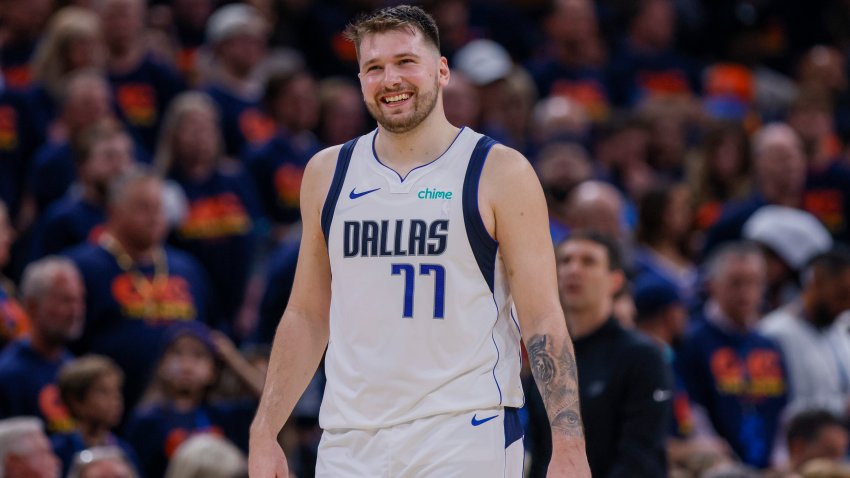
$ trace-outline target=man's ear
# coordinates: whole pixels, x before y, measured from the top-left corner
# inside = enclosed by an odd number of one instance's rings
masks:
[[[612,297],[621,291],[626,284],[626,279],[624,271],[621,269],[610,271],[610,296]]]
[[[439,83],[441,87],[445,87],[449,83],[451,74],[448,64],[447,58],[441,55],[439,62],[439,68],[438,72],[439,78]]]

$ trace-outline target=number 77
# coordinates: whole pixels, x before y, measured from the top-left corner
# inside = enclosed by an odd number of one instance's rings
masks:
[[[434,271],[435,281],[434,314],[433,319],[444,319],[445,285],[445,269],[442,265],[436,264],[420,264],[419,271],[419,275],[430,275]],[[414,264],[391,264],[391,275],[403,275],[405,284],[403,310],[403,318],[413,318],[413,312],[414,283],[415,269]]]

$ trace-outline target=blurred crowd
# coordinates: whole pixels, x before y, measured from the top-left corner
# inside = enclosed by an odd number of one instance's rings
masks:
[[[441,48],[453,71],[443,95],[446,113],[455,126],[468,126],[524,153],[539,174],[548,206],[562,300],[576,348],[589,457],[596,476],[755,477],[850,477],[847,422],[850,400],[850,1],[831,0],[422,0],[440,27]],[[313,153],[374,129],[358,89],[356,53],[341,31],[356,14],[396,2],[384,0],[0,0],[0,477],[244,477],[248,427],[260,393],[270,344],[291,289],[300,240],[299,190],[304,167]],[[312,477],[320,431],[317,419],[324,378],[320,368],[280,437],[296,476]],[[529,476],[542,476],[548,455],[547,422],[529,377],[524,412]]]

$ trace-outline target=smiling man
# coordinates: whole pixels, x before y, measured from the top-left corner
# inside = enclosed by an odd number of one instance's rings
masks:
[[[552,429],[553,453],[549,476],[590,477],[579,410],[575,360],[559,301],[544,196],[531,166],[521,154],[467,128],[457,128],[446,119],[441,92],[451,78],[446,59],[439,54],[439,38],[434,20],[418,7],[400,6],[381,10],[358,19],[346,32],[357,48],[364,101],[379,127],[373,132],[317,154],[305,169],[301,202],[304,227],[293,291],[275,338],[265,390],[252,428],[249,460],[250,476],[260,478],[288,476],[286,460],[276,438],[326,349],[327,384],[319,421],[325,431],[319,449],[317,476],[522,476],[523,449],[517,408],[523,404],[520,376],[520,339],[525,340]]]

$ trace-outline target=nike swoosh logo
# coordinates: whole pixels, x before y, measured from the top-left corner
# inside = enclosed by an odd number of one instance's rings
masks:
[[[382,188],[377,188],[365,191],[359,192],[360,193],[355,192],[355,188],[353,188],[349,195],[350,199],[356,199],[363,196],[381,189]]]
[[[472,417],[471,422],[472,426],[478,426],[489,421],[498,417],[498,414],[496,415],[485,418],[478,420],[476,417],[477,414]]]

